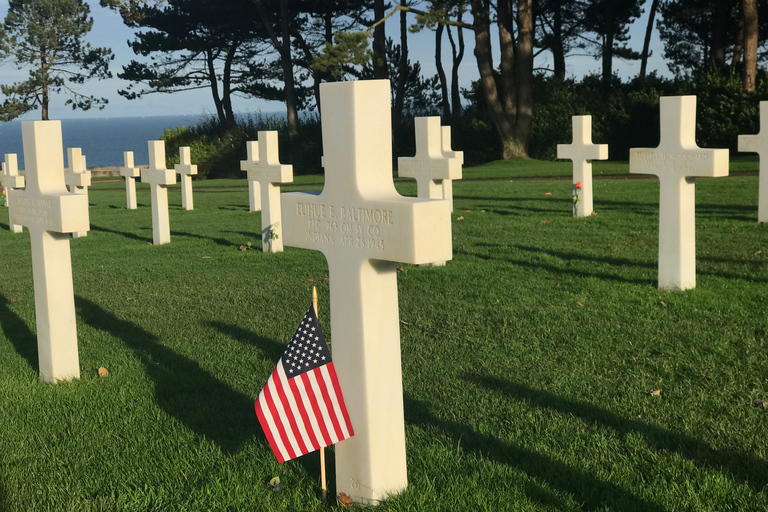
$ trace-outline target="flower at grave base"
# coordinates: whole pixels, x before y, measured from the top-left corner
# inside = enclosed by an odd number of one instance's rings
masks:
[[[583,187],[582,186],[581,182],[577,182],[574,184],[574,188],[578,190],[579,190]]]

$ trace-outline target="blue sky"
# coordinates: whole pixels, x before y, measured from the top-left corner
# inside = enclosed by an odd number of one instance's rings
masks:
[[[158,115],[195,115],[215,112],[210,93],[206,90],[190,91],[171,94],[150,94],[138,100],[127,100],[116,93],[118,89],[125,88],[127,82],[115,79],[89,82],[78,88],[80,92],[108,98],[110,102],[103,111],[92,110],[87,112],[73,111],[64,105],[64,97],[53,97],[50,107],[50,118],[149,116]],[[133,39],[133,31],[124,25],[119,15],[112,10],[100,7],[97,0],[86,0],[91,7],[91,13],[94,19],[94,28],[86,39],[94,46],[105,46],[111,48],[116,57],[110,67],[114,76],[133,59],[139,60],[128,47],[127,41]],[[434,64],[434,32],[428,31],[411,35],[409,42],[410,61],[420,61],[424,76],[432,76],[437,73]],[[586,73],[600,73],[600,62],[591,56],[570,56],[566,62],[568,74],[579,78]],[[466,87],[479,76],[473,54],[473,34],[466,32],[465,36],[468,46],[460,69],[461,85]],[[238,98],[233,102],[236,112],[268,112],[283,111],[282,103],[252,99]],[[653,54],[649,60],[648,71],[657,70],[661,75],[669,76],[669,71],[662,58],[663,48],[658,36],[658,31],[654,30],[651,47]],[[642,48],[648,13],[646,12],[631,26],[629,46],[639,52]],[[27,74],[26,70],[18,71],[12,63],[4,62],[0,64],[0,83],[10,83],[23,79]],[[639,61],[626,62],[616,59],[613,68],[624,79],[637,75],[640,65]],[[387,21],[388,32],[395,40],[399,39],[399,21],[394,17]],[[551,67],[552,62],[549,54],[543,52],[535,61],[535,66],[540,68]],[[0,15],[4,19],[8,6],[8,0],[0,0]],[[40,114],[38,109],[26,115],[23,119],[36,120]],[[443,56],[450,58],[450,46],[445,37]]]

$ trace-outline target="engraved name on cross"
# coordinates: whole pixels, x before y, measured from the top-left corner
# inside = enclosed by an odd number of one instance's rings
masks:
[[[67,148],[67,157],[69,166],[65,173],[65,182],[71,193],[80,194],[88,196],[88,192],[87,187],[91,186],[91,172],[87,170],[85,157],[82,153],[81,148]],[[76,232],[72,234],[73,238],[79,238],[87,236],[87,232],[83,231],[81,232]]]
[[[25,187],[25,177],[20,175],[19,176],[17,154],[5,154],[2,166],[2,175],[0,175],[0,181],[6,194],[6,206],[8,207],[10,203],[10,196],[13,190]],[[23,226],[9,222],[9,227],[12,232],[20,234],[23,230]]]
[[[247,156],[247,160],[241,162],[241,171],[246,172],[247,176],[249,195],[249,212],[257,211],[261,210],[260,186],[257,173],[259,160],[259,143],[256,141],[246,141]]]
[[[291,165],[284,165],[279,162],[278,135],[277,131],[258,131],[258,162],[254,169],[248,171],[249,181],[253,176],[259,184],[261,199],[262,246],[264,252],[283,252],[283,247],[281,219],[280,183],[289,183],[293,181],[293,171]]]
[[[326,180],[322,193],[286,193],[282,198],[285,245],[318,250],[324,254],[329,266],[331,319],[335,366],[356,435],[335,447],[337,492],[344,492],[358,502],[375,503],[403,490],[407,486],[396,262],[419,264],[452,258],[450,215],[447,202],[403,197],[395,190],[391,170],[391,113],[389,80],[321,83],[322,131]]]
[[[630,173],[658,175],[660,184],[658,285],[660,289],[679,290],[694,288],[696,283],[695,260],[695,177],[719,177],[728,175],[729,149],[704,149],[697,146],[695,139],[696,119],[696,96],[660,97],[660,145],[656,148],[630,148]]]
[[[136,188],[135,179],[141,176],[139,168],[134,166],[134,155],[132,151],[126,151],[124,154],[124,166],[120,167],[119,171],[121,176],[125,177],[127,209],[137,210]]]
[[[760,117],[759,121],[760,129],[759,133],[755,135],[738,135],[738,150],[741,152],[754,152],[759,154],[759,175],[758,198],[758,222],[768,222],[768,127],[768,101],[760,101]]]
[[[182,208],[186,210],[193,210],[193,204],[192,175],[197,175],[197,165],[191,164],[191,156],[190,147],[179,147],[180,163],[175,165],[175,172],[179,174],[182,192]]]
[[[149,167],[141,170],[141,182],[150,184],[153,230],[153,245],[160,245],[170,242],[170,230],[167,186],[176,183],[175,171],[166,169],[165,150],[165,145],[163,141],[148,141],[149,159]]]
[[[592,127],[592,115],[583,116],[572,116],[572,130],[573,136],[571,144],[557,144],[557,158],[573,160],[573,179],[574,189],[578,194],[579,199],[574,209],[573,217],[584,217],[591,216],[593,212],[592,160],[608,160],[608,144],[593,144],[591,139]],[[575,187],[578,182],[582,183],[580,191],[576,191]]]
[[[22,122],[23,149],[26,166],[26,189],[14,191],[10,198],[11,223],[27,226],[30,234],[33,273],[40,376],[44,383],[80,377],[71,260],[69,233],[87,231],[89,227],[88,199],[85,195],[68,193],[64,180],[63,149],[60,121]]]

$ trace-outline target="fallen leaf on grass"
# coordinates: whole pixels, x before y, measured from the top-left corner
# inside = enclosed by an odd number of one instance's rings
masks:
[[[330,280],[328,279],[330,278],[326,277],[324,279],[325,282],[327,282]]]
[[[561,277],[553,276],[549,276],[548,279],[557,280],[559,281],[563,279]]]
[[[667,304],[663,301],[662,301],[659,303],[665,307],[667,307]]]
[[[109,375],[109,374],[108,370],[104,367],[100,367],[99,369],[98,367],[98,373],[99,377],[105,377]]]
[[[546,196],[551,196],[552,194],[551,192],[547,192],[543,194]]]
[[[280,479],[279,477],[275,477],[270,480],[269,484],[274,492],[278,492],[282,490],[283,484]]]
[[[471,210],[465,210],[465,212],[471,212]]]
[[[661,396],[661,390],[659,389],[651,391],[646,391],[645,393],[650,396]]]
[[[304,283],[314,283],[314,279],[310,278],[310,279],[304,281]]]
[[[743,232],[737,231],[732,231],[733,234],[744,234]]]
[[[461,216],[456,219],[457,221],[464,220],[464,218],[465,217]]]
[[[402,272],[404,273],[408,271],[408,270],[403,267],[398,267],[397,270],[397,272]]]
[[[11,302],[15,302],[20,301],[23,299],[21,298],[13,298],[9,301]]]
[[[768,408],[768,401],[762,400],[755,400],[754,399],[753,404],[755,407]]]
[[[578,301],[576,301],[576,305],[581,306],[579,307],[584,307],[584,304],[582,302]]]
[[[338,496],[338,503],[341,508],[346,509],[351,509],[353,506],[353,502],[352,498],[345,493],[340,492]]]
[[[211,259],[211,257],[209,256],[203,256],[202,259]]]
[[[596,216],[597,214],[596,210],[595,212],[594,210],[591,214],[591,216]]]
[[[502,228],[502,225],[498,225],[495,227],[499,228]]]
[[[762,252],[763,251],[759,250],[753,254],[756,254],[754,255],[762,254]]]
[[[540,221],[540,224],[548,224],[551,222],[548,220],[544,220]]]

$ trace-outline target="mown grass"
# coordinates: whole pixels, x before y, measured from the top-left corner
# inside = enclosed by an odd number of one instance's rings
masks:
[[[596,180],[594,218],[572,219],[568,180],[455,182],[454,259],[441,269],[405,265],[398,275],[403,363],[409,488],[379,508],[393,511],[496,510],[765,510],[768,506],[767,410],[752,406],[752,400],[768,399],[768,268],[768,226],[756,223],[757,176],[697,181],[697,289],[680,293],[656,289],[658,180]],[[282,465],[274,460],[253,412],[253,402],[308,305],[312,279],[320,291],[320,318],[331,341],[334,327],[329,324],[327,267],[320,253],[289,248],[279,255],[237,249],[248,242],[259,249],[260,214],[247,212],[247,192],[241,180],[196,182],[195,211],[181,211],[179,190],[171,190],[171,244],[153,247],[148,189],[139,186],[139,210],[128,212],[120,184],[95,184],[90,193],[91,230],[86,238],[71,241],[82,378],[52,386],[38,383],[29,235],[11,233],[0,216],[0,481],[0,510],[302,510],[335,509],[320,502],[316,453]],[[283,491],[273,493],[267,482],[276,475],[284,481]],[[414,183],[398,183],[401,193],[415,195]],[[109,377],[96,377],[99,366],[109,369]]]

